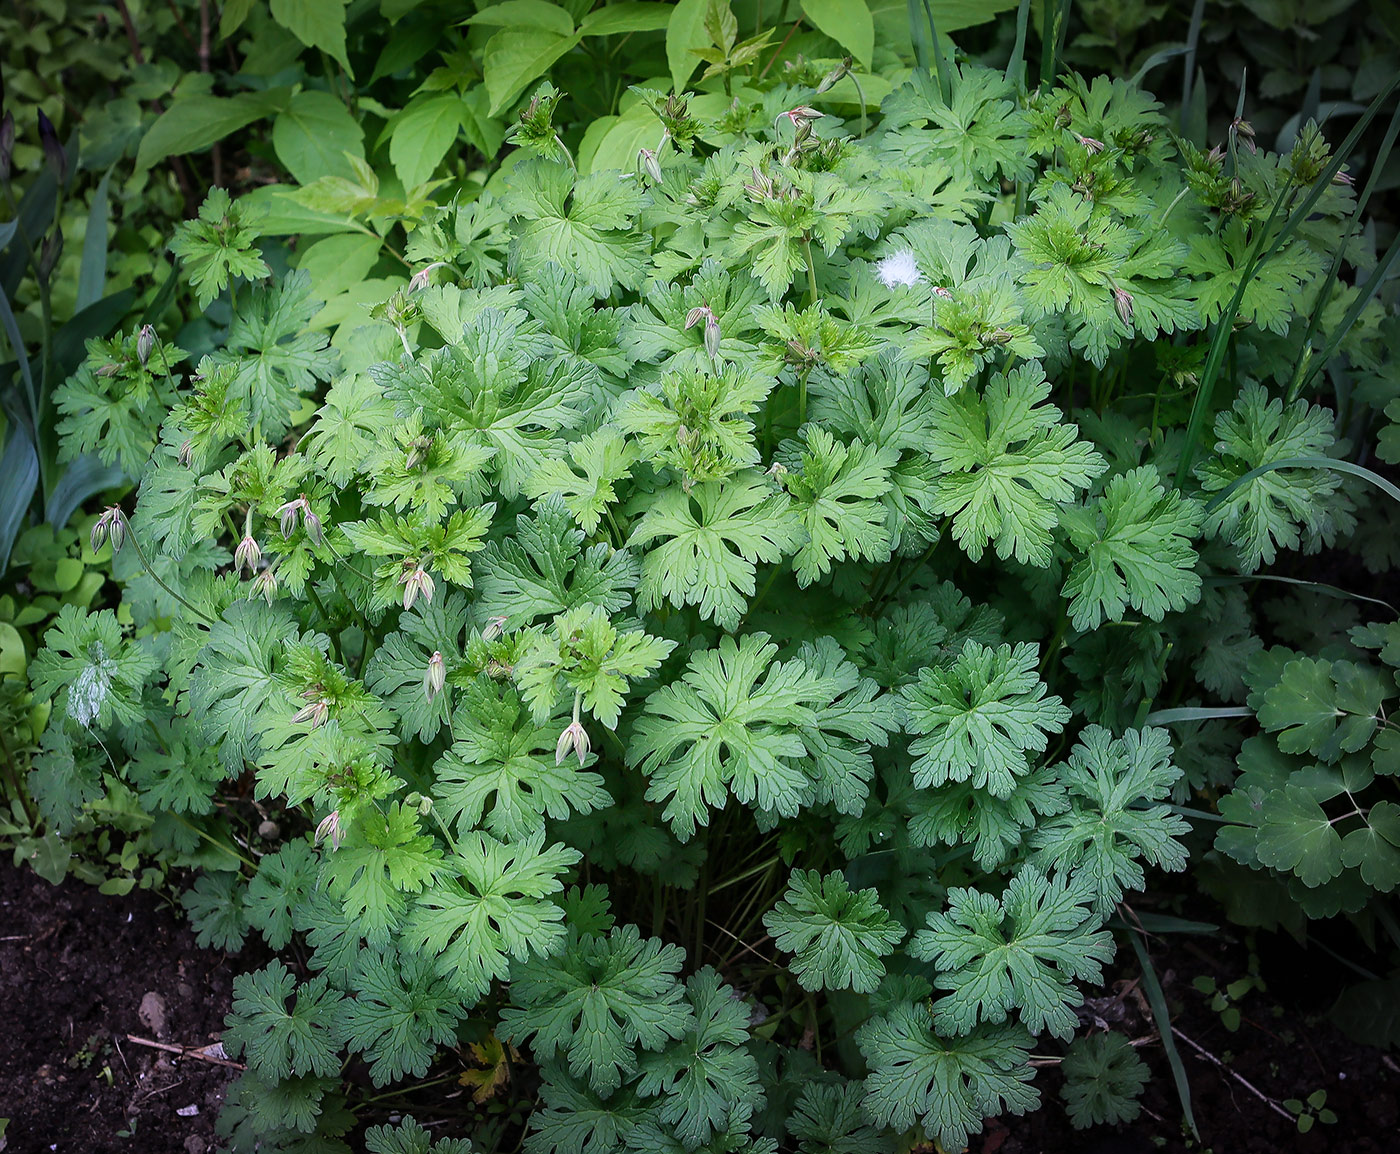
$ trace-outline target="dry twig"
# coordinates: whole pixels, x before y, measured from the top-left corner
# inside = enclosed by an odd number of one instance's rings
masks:
[[[245,1070],[246,1066],[209,1052],[217,1047],[221,1049],[221,1044],[217,1043],[201,1047],[186,1047],[164,1043],[129,1034],[125,1036],[132,1043],[190,1058],[239,1070]]]

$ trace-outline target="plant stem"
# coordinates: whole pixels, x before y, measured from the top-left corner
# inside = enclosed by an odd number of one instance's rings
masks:
[[[215,619],[193,605],[168,585],[155,571],[141,548],[129,520],[123,511],[120,516],[130,542],[139,560],[146,571],[159,586],[163,590],[197,617],[210,626],[216,624]]]

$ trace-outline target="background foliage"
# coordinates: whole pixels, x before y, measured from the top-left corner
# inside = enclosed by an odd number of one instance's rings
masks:
[[[1152,978],[1148,934],[1192,928],[1152,896],[1165,871],[1191,870],[1184,913],[1210,894],[1239,925],[1330,935],[1368,976],[1340,995],[1337,1017],[1383,1045],[1399,937],[1390,898],[1400,878],[1393,701],[1400,651],[1383,583],[1395,555],[1394,223],[1379,209],[1393,180],[1393,43],[1369,34],[1372,8],[1202,6],[1183,32],[1167,10],[1025,5],[994,23],[988,5],[758,4],[511,1],[489,5],[289,3],[45,9],[6,14],[6,221],[0,227],[6,433],[0,527],[13,592],[0,601],[7,837],[18,861],[122,891],[197,870],[182,900],[205,945],[236,952],[256,933],[278,958],[240,978],[225,1043],[250,1066],[220,1122],[231,1149],[465,1150],[413,1122],[381,1127],[394,1094],[457,1077],[474,1089],[476,1147],[533,1151],[960,1148],[988,1115],[1039,1104],[1030,1052],[1062,1054],[1069,1116],[1082,1126],[1133,1118],[1146,1071],[1130,1044],[1075,1012],[1124,943]],[[1168,108],[1128,79],[1180,66],[1188,81]],[[1258,98],[1204,82],[1262,62]]]

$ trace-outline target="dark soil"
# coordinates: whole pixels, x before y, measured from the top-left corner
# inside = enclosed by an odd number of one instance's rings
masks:
[[[4,1154],[213,1154],[213,1124],[233,1069],[132,1043],[128,1034],[187,1048],[210,1045],[218,1036],[241,961],[198,949],[174,911],[147,892],[114,899],[72,879],[58,888],[0,861],[0,1118],[11,1118]],[[1264,1154],[1344,1150],[1351,1154],[1400,1153],[1400,1065],[1392,1056],[1348,1040],[1323,1015],[1340,982],[1336,965],[1318,951],[1304,952],[1283,935],[1260,935],[1254,944],[1266,990],[1251,990],[1238,1003],[1244,1020],[1232,1034],[1191,981],[1209,975],[1221,986],[1250,973],[1250,952],[1242,933],[1227,928],[1214,936],[1157,938],[1152,953],[1179,1031],[1225,1065],[1221,1069],[1183,1039],[1177,1042],[1189,1078],[1200,1141],[1187,1136],[1167,1060],[1135,985],[1136,963],[1130,950],[1120,950],[1121,977],[1113,988],[1085,1009],[1143,1044],[1139,1050],[1154,1073],[1136,1122],[1081,1132],[1072,1130],[1057,1099],[1061,1079],[1052,1066],[1037,1077],[1047,1107],[1028,1117],[992,1119],[971,1143],[972,1154]],[[1277,1103],[1322,1089],[1338,1121],[1302,1134],[1239,1079]],[[417,1115],[425,1121],[444,1105],[441,1088],[426,1092]]]
[[[1132,1038],[1152,1038],[1138,1050],[1153,1072],[1136,1122],[1074,1131],[1056,1101],[1062,1081],[1053,1068],[1037,1079],[1049,1108],[1027,1117],[989,1120],[983,1135],[971,1141],[972,1154],[1311,1154],[1337,1150],[1353,1154],[1395,1154],[1400,1151],[1400,1064],[1390,1055],[1348,1039],[1324,1015],[1346,978],[1320,950],[1304,951],[1283,933],[1257,936],[1258,972],[1267,989],[1247,992],[1237,1003],[1243,1018],[1236,1032],[1228,1031],[1204,994],[1192,986],[1194,978],[1209,976],[1221,987],[1250,974],[1250,954],[1241,932],[1227,926],[1214,936],[1188,938],[1175,935],[1154,940],[1152,955],[1176,1028],[1190,1040],[1175,1039],[1189,1083],[1199,1142],[1182,1125],[1183,1112],[1166,1055],[1156,1036],[1149,1009],[1135,991],[1136,960],[1128,947],[1119,949],[1125,977],[1115,985],[1120,997],[1093,998],[1086,1007]],[[1315,1124],[1307,1134],[1244,1085],[1242,1079],[1278,1105],[1325,1089],[1327,1107],[1338,1116],[1334,1124]],[[1202,1049],[1222,1062],[1223,1069],[1201,1054]]]
[[[0,860],[0,1118],[10,1118],[4,1154],[108,1154],[203,1154],[216,1148],[213,1125],[234,1069],[132,1043],[128,1035],[183,1047],[200,1047],[215,1041],[230,1003],[232,980],[239,964],[196,947],[189,929],[152,894],[138,891],[121,898],[108,897],[71,878],[58,887]]]

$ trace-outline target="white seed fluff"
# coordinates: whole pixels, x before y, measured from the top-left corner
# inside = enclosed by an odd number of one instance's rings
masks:
[[[897,251],[881,259],[877,265],[877,275],[886,288],[892,289],[897,286],[910,286],[920,283],[924,278],[917,265],[913,251],[906,248]]]

